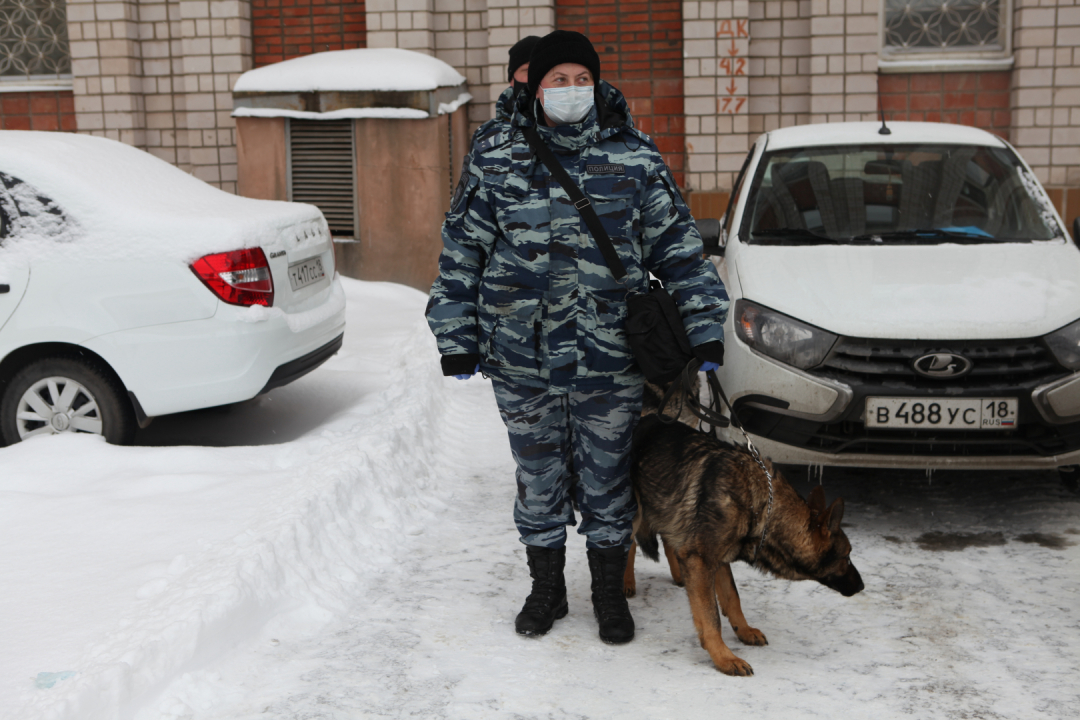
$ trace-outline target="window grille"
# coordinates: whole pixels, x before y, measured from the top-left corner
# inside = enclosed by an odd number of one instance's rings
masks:
[[[1002,41],[1004,0],[886,0],[884,16],[884,44],[889,52],[900,53],[967,51],[1000,51],[1005,48]]]
[[[24,80],[69,77],[71,73],[71,65],[67,27],[66,0],[0,0],[0,80]]]
[[[355,170],[355,150],[352,120],[331,121],[290,119],[288,123],[289,143],[289,197],[290,201],[310,203],[319,208],[325,216],[335,240],[357,240],[357,212]]]

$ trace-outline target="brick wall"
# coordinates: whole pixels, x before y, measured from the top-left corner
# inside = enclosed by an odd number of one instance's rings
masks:
[[[224,190],[235,191],[237,163],[231,89],[239,75],[252,67],[251,3],[246,0],[67,0],[68,29],[71,45],[74,100],[79,132],[104,136],[139,147]]]
[[[365,0],[251,0],[252,11],[254,67],[257,67],[316,52],[366,47],[366,35],[367,25]]]
[[[880,0],[811,0],[811,110],[810,123],[873,120],[877,115],[877,72],[880,43]]]
[[[0,93],[0,128],[14,130],[75,131],[77,128],[73,93],[69,90],[46,92],[10,92]]]
[[[473,129],[492,116],[494,99],[506,84],[497,83],[498,77],[489,72],[491,61],[491,45],[488,27],[491,19],[502,26],[504,13],[512,28],[499,28],[500,39],[515,33],[537,13],[533,6],[544,5],[552,0],[367,0],[367,48],[395,47],[421,52],[438,58],[449,64],[466,77],[469,92],[474,96],[468,107],[469,121]],[[518,3],[531,5],[526,11],[518,12]]]
[[[507,79],[508,51],[519,40],[530,35],[542,37],[555,29],[555,0],[486,0],[485,26],[488,38],[488,62],[485,70],[484,81],[488,88],[488,103],[484,102],[481,95],[474,89],[470,78],[470,90],[477,98],[470,106],[470,122],[474,122],[477,118],[486,119],[493,116],[494,101],[508,85]],[[469,0],[478,4],[485,4],[484,0]]]
[[[684,112],[682,3],[677,0],[643,0],[636,2],[609,0],[556,0],[556,28],[581,32],[590,38],[601,57],[601,76],[623,92],[627,99],[637,127],[652,137],[680,186],[685,186],[685,147],[686,121]]]
[[[684,99],[687,132],[686,139],[687,166],[686,189],[690,191],[689,203],[697,217],[719,217],[717,208],[726,207],[726,194],[720,191],[731,186],[749,148],[749,112],[753,99],[749,94],[751,72],[754,62],[750,55],[751,44],[750,13],[765,3],[761,0],[689,0],[682,3],[684,46]]]
[[[749,76],[748,125],[751,137],[766,131],[810,122],[811,94],[811,30],[812,4],[810,0],[769,0],[749,3],[752,34],[749,44],[748,72]]]
[[[999,72],[967,72],[892,74],[879,76],[882,109],[887,120],[904,120],[952,123],[978,127],[1008,139],[1012,122],[1010,108],[1011,71]]]
[[[1030,165],[1041,182],[1050,187],[1080,187],[1080,0],[1014,0],[1014,16],[1013,43],[1015,63],[1011,97],[1013,129],[1011,140]]]
[[[489,58],[489,36],[487,21],[490,14],[486,3],[480,0],[435,0],[433,17],[435,56],[454,67],[466,77],[469,91],[474,97],[467,107],[468,118],[473,130],[493,115],[487,104],[489,100],[489,85],[497,82],[498,78],[492,79],[485,76]]]

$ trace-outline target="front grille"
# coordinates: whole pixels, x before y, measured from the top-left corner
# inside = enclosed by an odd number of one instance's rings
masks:
[[[928,341],[840,338],[822,364],[810,373],[843,383],[852,389],[852,400],[842,416],[829,424],[787,416],[765,408],[749,406],[752,397],[736,403],[736,410],[750,432],[788,445],[831,454],[863,454],[932,457],[1047,456],[1080,450],[1080,423],[1054,426],[1045,422],[1030,398],[1034,388],[1068,375],[1039,339],[980,341]],[[912,430],[867,428],[862,417],[868,396],[925,398],[940,397],[1015,397],[1018,401],[1018,422],[1015,428],[999,430]],[[966,376],[947,378],[928,378],[917,374],[912,367],[915,359],[931,353],[954,353],[973,361],[972,369]]]
[[[1058,365],[1039,339],[987,341],[923,341],[841,338],[821,366],[814,373],[852,385],[866,384],[895,389],[938,389],[951,388],[1000,390],[1005,387],[1033,387],[1066,375],[1066,371]],[[913,361],[922,356],[939,352],[955,353],[971,360],[974,366],[970,373],[960,378],[928,378],[918,375],[912,367]]]

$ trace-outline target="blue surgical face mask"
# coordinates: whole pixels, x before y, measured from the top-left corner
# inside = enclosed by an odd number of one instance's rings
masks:
[[[594,105],[594,86],[572,86],[544,89],[542,102],[545,114],[552,120],[559,124],[577,123],[583,120]]]

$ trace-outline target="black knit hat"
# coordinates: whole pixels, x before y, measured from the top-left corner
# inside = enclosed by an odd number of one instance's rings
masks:
[[[508,82],[514,82],[514,75],[518,68],[530,61],[531,54],[536,44],[541,38],[538,36],[526,36],[509,49],[508,78]]]
[[[535,45],[529,62],[528,85],[530,93],[535,93],[545,75],[554,67],[563,63],[575,63],[585,66],[592,74],[594,83],[598,83],[600,78],[600,61],[597,53],[589,39],[583,34],[571,31],[556,30],[541,38]]]

